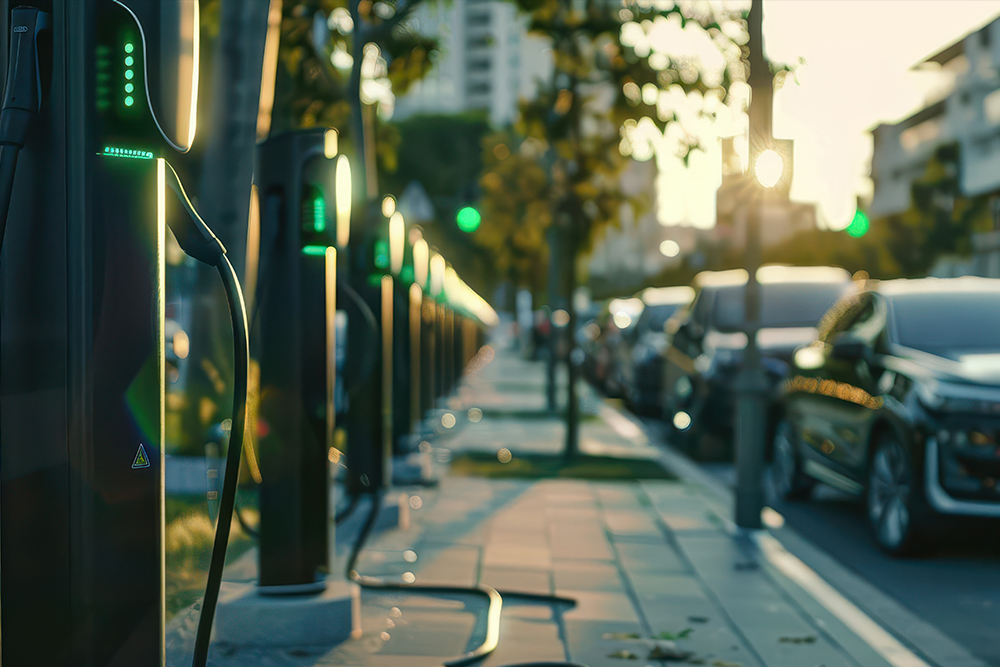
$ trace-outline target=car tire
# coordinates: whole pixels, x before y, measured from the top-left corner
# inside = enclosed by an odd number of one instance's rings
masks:
[[[919,552],[924,545],[923,535],[928,519],[922,493],[921,483],[911,456],[895,434],[883,434],[874,441],[868,468],[865,489],[865,502],[867,519],[874,538],[880,549],[893,556],[912,555]]]
[[[797,446],[797,442],[791,422],[782,417],[775,428],[772,444],[772,453],[770,467],[773,486],[777,497],[782,500],[808,500],[816,484],[814,479],[805,474],[803,468],[801,454]]]

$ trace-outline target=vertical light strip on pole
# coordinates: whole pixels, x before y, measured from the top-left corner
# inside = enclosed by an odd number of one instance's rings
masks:
[[[410,300],[409,311],[410,341],[411,377],[410,386],[411,395],[410,406],[410,423],[411,429],[415,429],[420,421],[421,414],[420,410],[421,396],[420,374],[421,370],[420,358],[421,354],[421,325],[422,291],[420,284],[415,283],[410,286],[409,295]]]
[[[336,325],[337,255],[337,249],[328,246],[325,255],[325,308],[326,340],[326,388],[327,392],[326,411],[326,442],[328,467],[329,491],[327,495],[328,509],[328,524],[327,537],[328,563],[336,562],[336,495],[334,487],[336,467],[339,463],[339,453],[335,452],[336,398],[337,367],[336,362],[337,348]]]
[[[391,460],[393,448],[392,433],[393,340],[393,277],[386,275],[381,278],[381,297],[382,317],[381,321],[382,333],[382,361],[383,365],[382,384],[383,447],[385,476],[383,483],[387,486],[391,485]]]

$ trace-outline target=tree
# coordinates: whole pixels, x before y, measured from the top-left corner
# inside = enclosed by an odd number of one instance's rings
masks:
[[[552,80],[542,85],[538,97],[523,104],[518,130],[539,143],[538,162],[551,176],[547,193],[550,210],[551,264],[566,273],[561,280],[550,281],[553,288],[563,286],[558,299],[570,316],[567,330],[573,331],[574,317],[571,295],[576,283],[577,258],[590,247],[600,227],[616,223],[625,198],[619,185],[626,158],[649,159],[668,150],[684,160],[709,135],[711,122],[720,110],[741,110],[743,100],[729,97],[730,83],[746,79],[738,43],[746,42],[746,30],[739,13],[726,3],[672,3],[662,9],[660,3],[587,0],[572,3],[561,0],[515,0],[520,9],[529,16],[531,30],[552,39],[555,71]],[[574,456],[576,446],[575,366],[569,364],[566,456]],[[503,198],[512,194],[499,188],[486,194],[499,207]]]
[[[366,104],[374,104],[376,100],[365,96],[362,87],[367,81],[370,89],[384,92],[383,102],[389,102],[393,96],[404,93],[431,69],[438,46],[437,40],[420,34],[412,25],[413,13],[425,0],[372,1],[368,0],[286,0],[283,7],[274,117],[275,131],[306,127],[328,126],[337,128],[345,142],[355,146],[355,156],[362,156],[362,98],[366,97]],[[376,169],[391,173],[396,167],[396,150],[399,144],[398,132],[391,124],[372,124],[371,140]],[[375,47],[368,55],[374,65],[365,77],[361,76],[367,46]],[[359,163],[354,172],[362,183],[365,175]]]

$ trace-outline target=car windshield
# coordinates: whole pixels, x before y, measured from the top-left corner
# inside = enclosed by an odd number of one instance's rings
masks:
[[[761,285],[762,304],[760,326],[769,328],[814,327],[823,315],[843,294],[847,283],[805,282],[782,282],[778,283],[765,283]],[[744,302],[745,285],[720,287],[714,305],[714,327],[721,331],[741,330],[745,327]]]
[[[897,342],[904,346],[941,356],[952,356],[956,353],[968,353],[972,351],[1000,351],[1000,292],[950,292],[898,294],[891,298]]]
[[[640,319],[639,328],[640,332],[651,331],[658,331],[662,332],[667,319],[676,311],[680,304],[659,304],[646,307]]]

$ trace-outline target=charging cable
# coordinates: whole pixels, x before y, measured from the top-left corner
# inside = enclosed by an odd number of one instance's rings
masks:
[[[11,28],[7,75],[0,117],[0,249],[4,238],[19,151],[24,146],[30,121],[38,114],[42,95],[42,83],[38,52],[38,35],[49,28],[49,14],[33,7],[18,7],[12,10],[10,24]]]
[[[193,661],[194,667],[202,667],[206,665],[213,621],[218,600],[233,514],[245,431],[249,357],[249,343],[246,307],[238,278],[223,245],[201,218],[187,196],[176,173],[164,159],[168,184],[177,196],[188,215],[170,227],[180,246],[188,255],[217,268],[223,281],[230,310],[233,329],[235,368],[233,412],[225,472],[214,541],[205,593],[196,636]]]

